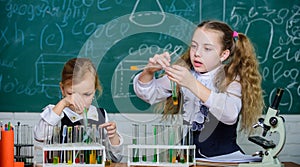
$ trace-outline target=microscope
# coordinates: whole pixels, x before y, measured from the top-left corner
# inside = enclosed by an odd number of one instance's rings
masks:
[[[258,123],[253,126],[253,128],[255,128],[259,127],[263,128],[262,137],[260,136],[249,136],[248,140],[260,146],[264,149],[264,151],[260,151],[255,153],[254,156],[258,155],[258,156],[262,157],[262,161],[260,162],[253,162],[241,164],[239,164],[239,167],[281,167],[285,166],[278,160],[278,155],[282,149],[285,143],[286,137],[286,135],[284,121],[283,117],[279,116],[278,114],[279,112],[278,107],[284,91],[282,88],[278,88],[277,91],[276,95],[273,101],[271,106],[269,107],[265,116],[265,118],[259,118]],[[279,140],[277,144],[275,144],[272,140],[268,140],[264,137],[266,136],[269,131],[271,136],[272,133],[278,133],[279,135]]]

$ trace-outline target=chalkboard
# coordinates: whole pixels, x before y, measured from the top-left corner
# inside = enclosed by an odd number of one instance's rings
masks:
[[[263,84],[266,106],[270,106],[277,88],[282,87],[285,91],[279,107],[282,113],[289,114],[300,114],[300,87],[299,83],[300,41],[299,25],[300,15],[300,5],[298,0],[283,1],[279,0],[254,1],[244,0],[225,0],[221,1],[213,0],[171,0],[167,1],[161,0],[52,0],[39,1],[29,0],[24,1],[12,0],[0,0],[0,7],[0,99],[0,112],[40,112],[44,106],[50,103],[56,103],[61,97],[59,89],[60,73],[64,63],[69,59],[75,57],[88,57],[93,61],[97,69],[104,91],[94,104],[102,107],[111,113],[145,113],[154,112],[152,107],[136,97],[132,89],[132,79],[139,71],[130,71],[130,66],[145,64],[150,56],[154,54],[181,48],[173,58],[178,58],[188,47],[194,29],[201,20],[216,19],[227,22],[237,31],[247,34],[255,45],[260,63],[263,77]]]

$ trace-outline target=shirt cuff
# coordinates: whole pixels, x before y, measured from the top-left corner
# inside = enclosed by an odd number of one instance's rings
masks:
[[[62,118],[64,117],[64,115],[63,111],[61,115],[57,115],[52,109],[54,108],[54,105],[49,105],[45,107],[43,111],[40,115],[43,120],[44,120],[49,124],[53,126],[57,125]]]
[[[204,103],[203,103],[206,107],[210,108],[212,106],[214,97],[215,96],[215,92],[211,91],[211,93],[208,98],[206,102]]]
[[[111,149],[112,152],[119,152],[120,151],[122,146],[123,146],[123,142],[124,142],[123,138],[117,131],[117,133],[119,137],[120,142],[119,145],[112,145],[109,139],[108,138],[109,145]]]
[[[142,82],[139,80],[137,80],[138,85],[143,88],[146,88],[153,83],[153,78],[152,80],[146,83]]]

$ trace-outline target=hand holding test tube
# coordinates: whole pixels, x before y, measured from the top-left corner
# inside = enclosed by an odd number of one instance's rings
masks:
[[[142,70],[148,68],[161,68],[161,66],[159,65],[154,65],[150,66],[144,65],[138,65],[134,66],[130,66],[130,70],[133,71]],[[171,57],[173,55],[181,48],[179,47],[177,48],[171,53],[170,54]]]

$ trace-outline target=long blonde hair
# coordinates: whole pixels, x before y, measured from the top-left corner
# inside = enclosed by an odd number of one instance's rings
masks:
[[[243,33],[238,33],[238,38],[236,41],[233,37],[233,30],[225,23],[218,21],[205,21],[199,24],[197,28],[201,28],[206,29],[213,30],[220,33],[220,35],[223,46],[222,50],[228,49],[230,52],[229,58],[224,65],[224,70],[225,74],[225,78],[218,78],[224,76],[224,75],[217,75],[214,81],[221,81],[221,83],[217,83],[216,86],[220,92],[226,92],[228,86],[231,82],[236,81],[240,83],[242,88],[242,107],[240,112],[242,117],[241,130],[245,130],[245,132],[251,132],[252,125],[256,122],[259,116],[261,116],[264,104],[261,85],[262,79],[259,70],[259,65],[258,61],[256,57],[255,50],[250,40]],[[174,106],[172,103],[172,98],[169,97],[165,102],[163,106],[164,114],[165,117],[169,115],[175,114],[179,113],[180,106]],[[177,64],[187,67],[188,69],[192,69],[189,52],[190,48],[181,57],[176,63]],[[177,88],[177,92],[180,94],[179,88]],[[236,78],[239,77],[239,80]]]

